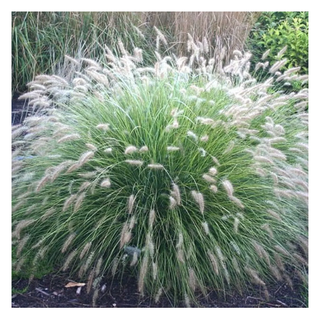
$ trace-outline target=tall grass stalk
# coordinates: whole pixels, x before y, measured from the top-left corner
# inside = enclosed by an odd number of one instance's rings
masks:
[[[157,43],[156,50],[162,54],[174,51],[177,56],[186,55],[189,49],[187,45],[188,34],[195,39],[193,50],[200,50],[196,48],[200,43],[207,55],[228,62],[234,49],[243,49],[244,43],[252,26],[259,14],[244,12],[12,12],[12,91],[25,92],[25,85],[33,79],[37,74],[50,73],[56,73],[58,68],[62,70],[66,67],[62,64],[64,56],[93,58],[99,61],[104,60],[104,44],[116,51],[117,55],[123,54],[123,48],[131,52],[137,47],[143,49],[143,61],[145,65],[150,65],[155,59],[154,47]],[[224,51],[223,57],[219,55]]]
[[[182,299],[188,306],[196,302],[199,293],[204,294],[212,288],[223,294],[237,290],[244,293],[246,286],[259,286],[268,299],[268,285],[281,279],[291,284],[294,273],[302,275],[307,266],[308,202],[308,132],[307,115],[296,106],[308,99],[306,90],[289,95],[279,92],[275,94],[269,92],[273,78],[260,83],[248,73],[249,55],[236,52],[230,66],[225,67],[219,75],[213,72],[211,63],[183,68],[176,56],[158,57],[157,61],[146,70],[135,63],[134,57],[125,53],[117,58],[109,52],[110,64],[92,63],[76,58],[66,66],[79,68],[66,78],[54,76],[36,77],[32,83],[44,86],[37,99],[31,101],[35,114],[13,131],[13,142],[21,141],[20,147],[14,151],[12,193],[14,250],[19,251],[13,266],[18,270],[28,270],[32,277],[41,261],[59,270],[69,271],[74,279],[94,284],[96,291],[103,276],[115,276],[131,269],[137,276],[137,287],[142,295],[149,295],[158,301],[161,293],[168,295],[175,303]],[[41,106],[38,101],[45,97],[50,106]],[[179,147],[173,151],[168,148],[173,146]],[[183,59],[188,63],[193,57]]]

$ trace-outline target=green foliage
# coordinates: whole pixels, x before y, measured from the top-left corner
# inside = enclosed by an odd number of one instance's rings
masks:
[[[65,55],[69,55],[75,57],[93,57],[98,60],[104,59],[104,45],[116,48],[120,53],[119,42],[120,39],[129,51],[134,49],[134,45],[144,48],[148,48],[153,44],[148,38],[144,37],[134,25],[138,25],[138,19],[134,13],[127,13],[107,12],[103,13],[87,12],[12,12],[12,91],[15,92],[24,92],[26,89],[26,84],[32,80],[37,74],[46,73],[56,73],[57,69],[63,60]],[[144,57],[147,63],[150,58],[147,53]],[[153,59],[154,55],[150,53]]]
[[[306,102],[305,91],[292,95],[268,93],[271,82],[258,83],[246,73],[248,62],[247,56],[240,57],[230,70],[230,77],[212,75],[212,64],[193,67],[193,58],[188,61],[168,56],[158,59],[154,66],[147,68],[138,67],[137,57],[127,55],[117,58],[110,51],[109,58],[113,62],[107,65],[86,59],[72,60],[65,70],[66,74],[75,67],[74,74],[67,79],[56,75],[40,75],[30,84],[31,92],[23,96],[29,98],[36,113],[12,130],[13,144],[12,220],[14,248],[17,259],[13,265],[15,272],[35,274],[43,263],[58,270],[67,271],[74,280],[87,281],[87,293],[93,288],[97,294],[104,277],[126,274],[128,270],[136,275],[139,293],[149,295],[157,301],[161,294],[167,294],[175,302],[184,298],[186,305],[196,303],[198,294],[206,294],[207,290],[215,289],[221,295],[237,291],[244,292],[247,286],[259,286],[268,297],[268,284],[282,279],[291,285],[290,273],[294,272],[302,276],[307,264],[307,226],[308,196],[307,129],[306,114],[300,112],[301,104]],[[240,83],[231,82],[232,70],[236,70]]]
[[[284,68],[301,67],[301,72],[305,74],[308,73],[308,33],[309,27],[308,16],[308,12],[266,12],[261,15],[251,33],[248,43],[249,48],[257,60],[262,56],[265,51],[270,50],[270,64],[271,64],[280,59],[287,58],[288,62]],[[278,52],[285,47],[287,47],[286,51],[281,56],[277,56]]]

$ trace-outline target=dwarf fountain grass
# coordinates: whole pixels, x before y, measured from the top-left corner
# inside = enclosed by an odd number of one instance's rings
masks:
[[[82,60],[91,66],[79,70],[75,77],[85,80],[89,90],[79,97],[76,81],[63,81],[56,77],[37,78],[38,84],[44,86],[43,94],[50,97],[51,108],[37,110],[34,120],[27,119],[23,125],[13,130],[13,141],[26,141],[15,153],[13,160],[12,206],[13,232],[18,260],[15,266],[20,273],[32,261],[32,274],[36,271],[40,249],[49,264],[65,271],[97,288],[103,275],[115,276],[131,268],[136,272],[138,289],[141,294],[149,294],[157,301],[163,292],[175,301],[185,299],[188,305],[195,302],[198,292],[205,295],[207,288],[215,288],[220,292],[230,292],[235,288],[241,292],[250,282],[261,287],[267,299],[267,285],[282,278],[291,283],[289,269],[303,274],[307,260],[308,159],[307,122],[301,120],[301,113],[291,113],[292,106],[308,99],[304,93],[293,95],[267,93],[272,80],[259,83],[246,73],[249,56],[236,54],[238,58],[219,80],[204,67],[183,73],[173,62],[168,68],[168,58],[159,57],[153,74],[141,77],[133,59],[120,60],[114,56],[110,67]],[[93,67],[95,73],[103,73],[109,81],[85,71]],[[26,135],[40,126],[39,134],[26,139]],[[241,75],[242,82],[234,81],[234,74]],[[134,248],[132,256],[127,254],[129,248]],[[52,96],[52,89],[59,93]]]

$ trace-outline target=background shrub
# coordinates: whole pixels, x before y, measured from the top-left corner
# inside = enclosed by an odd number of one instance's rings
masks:
[[[302,111],[307,99],[307,89],[295,94],[270,94],[271,80],[259,83],[248,72],[250,64],[249,56],[237,51],[231,63],[219,76],[213,72],[213,59],[199,66],[195,61],[203,61],[201,45],[193,42],[191,57],[158,56],[156,63],[148,68],[139,67],[139,51],[117,57],[110,50],[105,52],[109,60],[108,65],[84,58],[78,60],[67,56],[64,72],[68,77],[39,75],[29,85],[31,91],[20,98],[28,99],[36,113],[21,125],[13,127],[13,159],[12,210],[15,272],[29,272],[32,279],[41,261],[58,271],[68,271],[73,278],[86,282],[87,292],[94,290],[93,304],[105,277],[132,272],[136,275],[138,288],[141,294],[148,294],[157,302],[161,294],[167,294],[174,302],[183,299],[187,306],[196,302],[198,294],[213,288],[219,293],[244,292],[247,286],[258,286],[268,299],[268,284],[282,279],[292,286],[291,275],[300,275],[303,279],[307,268],[308,148],[307,114]]]
[[[283,68],[301,67],[301,73],[306,74],[308,73],[308,33],[309,29],[308,12],[263,12],[260,16],[252,30],[248,41],[249,47],[254,56],[254,60],[256,63],[266,50],[270,50],[270,63],[274,63],[276,61],[285,58],[289,59],[287,63]],[[280,56],[276,56],[278,52],[286,46],[286,50]]]

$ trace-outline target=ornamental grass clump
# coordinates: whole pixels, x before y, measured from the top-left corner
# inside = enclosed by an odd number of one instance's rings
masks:
[[[93,290],[94,304],[104,281],[128,272],[135,273],[139,294],[151,296],[156,302],[165,294],[176,303],[183,299],[187,305],[196,303],[198,295],[213,290],[220,294],[245,291],[248,286],[258,286],[268,299],[268,285],[276,281],[284,281],[291,285],[294,275],[306,275],[308,245],[308,116],[301,108],[307,101],[307,90],[288,95],[281,93],[269,94],[275,74],[261,84],[248,73],[249,56],[236,52],[234,61],[219,74],[211,73],[214,61],[206,62],[197,50],[197,56],[180,58],[159,56],[154,67],[139,68],[129,53],[116,58],[108,48],[110,63],[104,66],[86,59],[69,63],[68,76],[73,69],[73,77],[67,80],[60,76],[37,76],[31,85],[39,96],[31,101],[35,112],[20,125],[13,127],[12,219],[15,260],[13,266],[16,271],[36,275],[41,264],[49,265],[56,271],[69,272],[72,279],[86,282],[88,294]]]

